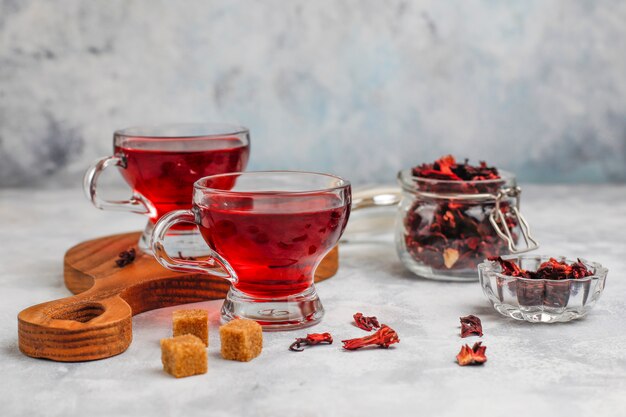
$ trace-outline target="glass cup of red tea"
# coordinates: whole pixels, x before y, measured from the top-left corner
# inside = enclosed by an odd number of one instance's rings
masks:
[[[247,128],[223,124],[171,124],[148,127],[134,127],[116,131],[113,138],[114,154],[99,160],[86,172],[84,179],[84,190],[94,206],[100,209],[132,212],[146,215],[149,221],[139,241],[138,247],[145,252],[150,252],[150,239],[154,225],[162,216],[171,211],[190,208],[194,182],[203,177],[216,174],[244,171],[249,158],[250,136]],[[202,239],[196,228],[182,224],[170,229],[166,237],[168,250],[183,256],[200,256],[208,254]],[[132,190],[132,195],[128,200],[110,201],[99,198],[97,182],[100,175],[109,166],[116,166]]]
[[[173,211],[161,218],[155,226],[152,241],[152,250],[156,259],[165,267],[175,271],[207,274],[216,277],[227,279],[232,284],[221,311],[223,321],[241,318],[255,320],[266,330],[288,330],[310,326],[320,321],[325,312],[314,287],[314,272],[321,260],[339,241],[349,218],[351,203],[351,187],[349,182],[333,175],[290,171],[269,171],[223,174],[199,179],[194,185],[192,209]],[[181,224],[195,224],[213,253],[209,257],[197,259],[172,258],[164,246],[164,240],[171,228]]]

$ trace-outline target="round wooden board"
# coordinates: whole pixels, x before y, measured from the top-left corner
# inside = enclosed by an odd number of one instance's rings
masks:
[[[152,256],[138,252],[135,261],[120,269],[115,262],[120,252],[136,247],[141,232],[134,232],[98,238],[78,244],[67,251],[64,260],[64,277],[67,288],[77,295],[32,306],[19,313],[18,318],[19,347],[24,354],[34,357],[70,362],[93,360],[107,358],[126,351],[132,340],[132,316],[146,311],[169,306],[225,298],[230,284],[225,280],[202,274],[177,273],[163,268]],[[338,250],[336,246],[320,264],[315,274],[315,283],[333,277],[338,268]]]

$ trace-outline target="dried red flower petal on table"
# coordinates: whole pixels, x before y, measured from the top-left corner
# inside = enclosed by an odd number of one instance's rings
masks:
[[[354,350],[369,346],[374,346],[376,345],[384,348],[388,348],[392,344],[401,342],[396,331],[384,324],[383,324],[378,331],[370,335],[360,338],[351,339],[342,341],[344,349],[350,350]]]
[[[536,271],[532,271],[521,269],[513,260],[505,260],[498,256],[488,258],[489,261],[494,261],[499,263],[502,269],[501,274],[516,277],[520,277],[532,279],[539,279],[558,280],[583,278],[593,275],[593,271],[589,270],[585,264],[579,259],[571,265],[564,261],[559,261],[555,258],[551,258],[547,261],[542,263]]]
[[[119,253],[118,258],[115,262],[116,262],[117,266],[121,268],[126,266],[134,261],[136,257],[136,252],[134,248]]]
[[[464,338],[472,335],[483,336],[481,320],[477,316],[469,315],[464,317],[460,317],[461,327],[461,337]]]
[[[471,349],[467,344],[462,347],[459,353],[456,357],[457,361],[460,366],[473,365],[481,365],[487,361],[486,353],[486,347],[482,346],[482,342],[476,342]]]
[[[300,346],[306,345],[311,346],[316,345],[322,343],[331,344],[333,343],[333,339],[330,333],[322,333],[318,334],[309,334],[304,338],[296,338],[296,341],[290,345],[289,350],[299,352],[305,350]]]
[[[364,316],[362,313],[358,312],[353,316],[356,326],[366,331],[370,331],[376,328],[380,328],[380,324],[375,316]]]

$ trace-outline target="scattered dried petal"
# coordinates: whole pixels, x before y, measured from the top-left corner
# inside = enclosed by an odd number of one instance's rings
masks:
[[[115,262],[116,262],[117,266],[121,268],[126,266],[130,264],[135,260],[136,256],[136,252],[134,248],[129,249],[129,250],[119,253],[118,258]]]
[[[296,338],[296,341],[290,345],[289,350],[299,352],[305,350],[300,346],[305,345],[311,346],[323,343],[332,344],[333,340],[330,333],[323,333],[319,334],[309,334],[304,338]]]
[[[377,345],[384,348],[388,348],[392,344],[401,342],[396,331],[384,324],[383,324],[378,331],[370,335],[360,338],[351,339],[342,341],[344,349],[350,350],[354,350],[369,346],[373,346]]]
[[[456,357],[457,361],[460,366],[475,365],[480,365],[486,362],[487,358],[485,354],[486,348],[485,346],[482,346],[482,342],[476,342],[471,349],[467,344],[462,347],[459,353]]]
[[[481,320],[477,316],[469,315],[464,317],[460,317],[461,327],[461,337],[464,338],[472,335],[483,336]]]
[[[375,316],[364,316],[362,313],[358,312],[353,316],[356,326],[366,331],[370,331],[376,328],[380,328],[380,324]]]

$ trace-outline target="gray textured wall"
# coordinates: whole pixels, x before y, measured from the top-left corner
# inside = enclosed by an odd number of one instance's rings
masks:
[[[251,127],[254,138],[250,169],[285,168],[333,171],[359,183],[392,181],[396,170],[446,153],[482,159],[517,172],[523,179],[535,181],[626,181],[626,1],[485,1],[335,1],[156,1],[152,0],[68,1],[0,0],[0,186],[55,185],[77,184],[84,169],[95,158],[111,152],[111,132],[119,127],[163,121],[235,121]]]

